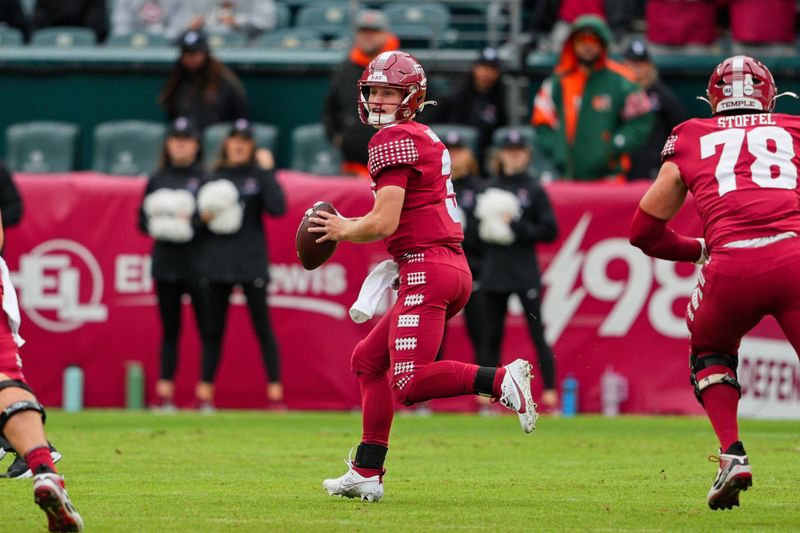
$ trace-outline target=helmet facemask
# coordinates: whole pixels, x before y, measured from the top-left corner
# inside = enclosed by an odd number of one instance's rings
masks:
[[[364,124],[370,125],[381,128],[385,126],[403,122],[413,119],[416,113],[411,110],[411,102],[418,98],[419,88],[415,85],[408,87],[404,87],[393,85],[369,83],[361,83],[359,86],[359,113],[361,120]],[[371,87],[387,87],[398,90],[405,95],[402,101],[398,104],[391,104],[387,103],[377,104],[370,102],[369,97]],[[383,106],[396,106],[393,112],[383,112]],[[376,106],[380,107],[380,112],[375,112],[371,109]]]

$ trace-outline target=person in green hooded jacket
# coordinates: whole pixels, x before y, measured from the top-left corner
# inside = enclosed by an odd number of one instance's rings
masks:
[[[535,98],[531,122],[536,127],[537,143],[543,154],[553,162],[564,179],[582,181],[624,181],[629,164],[628,154],[646,140],[650,132],[653,120],[650,102],[642,88],[636,83],[632,72],[607,57],[608,45],[611,40],[610,30],[602,18],[592,15],[584,15],[576,20],[552,75],[545,80]]]

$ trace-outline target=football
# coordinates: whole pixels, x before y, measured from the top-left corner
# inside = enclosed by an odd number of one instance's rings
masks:
[[[327,261],[333,254],[336,250],[337,242],[333,241],[329,241],[319,244],[315,242],[321,235],[308,232],[308,228],[317,225],[311,223],[309,218],[313,216],[316,211],[325,211],[334,214],[338,214],[332,203],[321,201],[315,203],[313,207],[307,210],[304,215],[297,232],[296,239],[296,250],[298,259],[304,268],[308,270],[313,270],[317,268]]]

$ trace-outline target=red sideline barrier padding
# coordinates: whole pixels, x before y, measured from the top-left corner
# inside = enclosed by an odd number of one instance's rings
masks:
[[[126,361],[141,361],[146,371],[148,400],[158,375],[160,329],[149,271],[150,239],[137,230],[137,213],[145,183],[144,179],[111,177],[90,173],[51,176],[18,175],[16,179],[25,203],[23,223],[7,232],[5,256],[15,280],[23,312],[22,336],[28,341],[22,350],[26,376],[46,405],[60,405],[63,368],[75,363],[85,371],[85,405],[92,407],[118,407],[124,405]],[[688,384],[687,347],[683,310],[694,283],[694,267],[651,260],[626,242],[630,218],[647,185],[618,186],[559,183],[547,187],[559,217],[560,235],[556,243],[539,248],[545,287],[543,314],[557,357],[559,383],[568,374],[579,379],[581,410],[598,411],[601,405],[600,375],[609,368],[628,379],[628,392],[622,407],[625,412],[700,413]],[[380,243],[366,245],[342,244],[329,262],[314,272],[304,271],[295,258],[294,236],[303,212],[317,200],[329,200],[346,216],[363,215],[371,206],[373,197],[366,182],[340,178],[320,178],[287,171],[278,173],[289,203],[286,217],[266,220],[272,277],[270,292],[271,316],[281,349],[287,406],[302,409],[350,409],[359,405],[358,385],[349,370],[350,351],[371,327],[352,323],[346,313],[370,267],[387,257]],[[245,306],[231,307],[217,386],[217,403],[222,408],[266,407],[266,380]],[[190,406],[199,369],[198,340],[189,307],[185,305],[177,386],[177,404]],[[535,357],[521,316],[511,313],[502,358]],[[473,354],[458,316],[447,330],[445,357],[472,362]],[[673,227],[690,235],[700,235],[699,223],[691,205],[683,208]],[[434,402],[433,408],[474,409],[472,397]]]

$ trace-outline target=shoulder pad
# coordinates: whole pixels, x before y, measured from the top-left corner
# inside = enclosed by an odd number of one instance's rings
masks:
[[[664,161],[676,154],[676,144],[679,138],[679,135],[685,122],[678,125],[673,129],[665,142],[661,152],[661,160]]]
[[[370,141],[368,149],[368,167],[370,175],[374,176],[383,169],[392,166],[413,164],[417,162],[419,157],[413,134],[401,125],[379,130]]]

